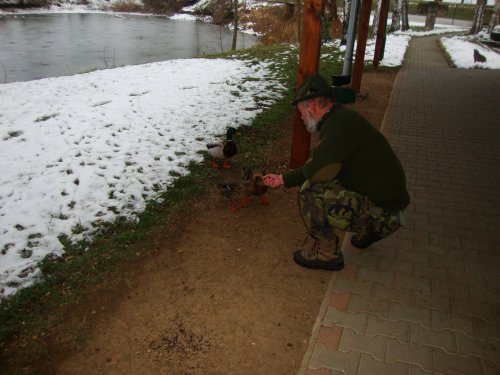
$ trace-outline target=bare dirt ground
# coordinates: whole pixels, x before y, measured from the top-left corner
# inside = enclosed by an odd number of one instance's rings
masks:
[[[304,269],[294,264],[291,255],[304,239],[305,233],[296,205],[296,189],[267,192],[270,204],[264,207],[256,200],[248,207],[234,214],[215,189],[196,201],[167,226],[154,228],[153,235],[137,248],[137,262],[127,265],[120,282],[113,282],[88,296],[74,309],[72,326],[79,330],[83,338],[78,345],[58,345],[53,347],[46,360],[22,371],[40,374],[124,374],[210,375],[214,374],[296,374],[309,344],[310,334],[331,276],[330,272]],[[378,128],[381,124],[392,88],[396,72],[375,71],[364,74],[360,100],[352,106],[367,116]],[[291,120],[278,125],[283,133],[281,139],[270,147],[265,169],[277,172],[288,164],[291,135]],[[243,162],[236,157],[231,170],[215,172],[214,181],[238,180]]]

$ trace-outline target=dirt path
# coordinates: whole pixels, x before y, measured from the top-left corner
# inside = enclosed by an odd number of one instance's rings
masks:
[[[325,271],[313,271],[300,268],[293,263],[292,253],[304,238],[305,232],[296,207],[295,189],[268,192],[269,206],[260,206],[257,201],[236,214],[228,210],[227,202],[221,200],[214,188],[207,196],[194,202],[176,221],[175,235],[161,227],[156,228],[152,237],[136,251],[150,254],[131,267],[123,281],[90,298],[83,304],[76,307],[85,340],[76,348],[56,347],[51,359],[37,369],[37,373],[58,374],[135,374],[239,374],[295,374],[307,349],[312,328],[331,274]],[[375,72],[364,75],[362,94],[369,94],[354,106],[379,126],[382,120],[395,76],[394,72]],[[290,124],[283,124],[283,140],[273,146],[268,167],[274,171],[287,164],[290,145]],[[239,179],[238,166],[245,162],[237,159],[232,170],[222,172],[215,180]]]

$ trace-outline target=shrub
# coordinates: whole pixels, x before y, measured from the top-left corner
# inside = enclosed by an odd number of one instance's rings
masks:
[[[190,0],[144,0],[144,7],[154,13],[161,14],[172,14],[178,12],[185,6],[193,2]]]
[[[139,12],[143,11],[144,8],[142,4],[139,4],[133,1],[127,0],[121,0],[112,4],[108,7],[110,11],[111,10],[117,12]]]

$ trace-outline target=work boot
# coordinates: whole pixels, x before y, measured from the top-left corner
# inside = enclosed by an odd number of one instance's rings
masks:
[[[368,248],[370,246],[375,242],[380,241],[378,240],[382,239],[378,234],[372,231],[369,231],[362,234],[357,234],[352,236],[351,239],[351,243],[354,247],[362,249]]]
[[[344,266],[344,262],[342,253],[339,248],[338,243],[338,238],[331,241],[323,241],[315,240],[310,248],[302,248],[296,251],[295,252],[293,258],[296,263],[303,267],[315,269],[324,269],[334,271],[341,270]]]

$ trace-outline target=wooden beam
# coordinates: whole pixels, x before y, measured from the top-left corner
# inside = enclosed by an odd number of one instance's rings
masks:
[[[382,59],[383,53],[385,46],[385,36],[388,14],[389,4],[389,0],[382,0],[377,31],[373,62],[373,66],[377,67]]]
[[[297,83],[297,90],[304,80],[310,75],[318,72],[321,41],[321,19],[324,9],[324,0],[305,0],[303,10],[302,30]],[[295,110],[294,116],[290,168],[296,168],[302,166],[309,156],[310,144],[310,135],[307,131],[297,110]]]
[[[356,49],[355,61],[353,71],[351,88],[358,93],[360,92],[361,83],[364,61],[364,57],[368,35],[369,22],[370,18],[372,0],[362,0],[360,12],[359,16],[358,31],[358,37]]]

